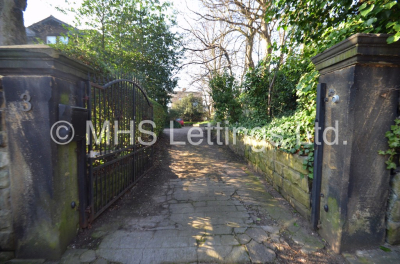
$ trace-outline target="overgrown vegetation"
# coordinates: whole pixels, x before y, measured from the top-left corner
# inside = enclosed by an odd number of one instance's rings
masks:
[[[241,105],[238,99],[239,99],[240,91],[234,77],[229,74],[226,70],[223,74],[214,73],[209,85],[211,89],[211,95],[213,99],[214,103],[215,113],[215,119],[220,120],[227,120],[231,123],[238,122],[242,111]]]
[[[181,118],[185,121],[190,121],[188,122],[197,121],[201,121],[205,115],[204,107],[202,98],[194,96],[193,93],[189,93],[188,95],[180,100],[174,104],[172,109],[170,109],[170,115],[171,119]]]
[[[388,44],[400,40],[400,5],[397,1],[377,0],[355,2],[350,0],[334,1],[314,1],[278,0],[274,8],[267,9],[265,18],[267,23],[279,19],[279,30],[284,30],[288,40],[279,46],[276,42],[269,47],[273,49],[272,55],[248,71],[242,84],[236,84],[234,76],[227,73],[220,75],[214,75],[209,85],[212,91],[212,96],[216,112],[215,117],[218,121],[227,120],[237,127],[241,126],[247,128],[240,132],[248,134],[254,127],[260,127],[251,135],[258,139],[264,139],[275,143],[283,151],[308,156],[303,167],[310,172],[308,176],[312,178],[314,127],[314,123],[316,112],[316,89],[319,75],[310,60],[315,55],[334,45],[356,33],[387,33],[394,34],[387,39]],[[386,152],[380,154],[389,154],[388,168],[393,167],[394,148],[400,145],[396,132],[392,131],[387,134],[391,148]],[[400,121],[396,120],[397,126]]]
[[[388,140],[389,149],[385,151],[379,151],[379,154],[383,155],[387,155],[389,156],[387,162],[386,160],[387,168],[388,169],[396,169],[397,167],[396,163],[394,159],[398,154],[400,151],[400,119],[396,117],[395,123],[396,124],[391,126],[391,131],[386,132],[385,136]]]
[[[154,131],[158,137],[161,134],[164,128],[165,121],[167,117],[167,114],[164,107],[160,104],[158,103],[154,100],[150,99],[153,109],[153,120],[156,126],[154,129]]]
[[[149,96],[166,108],[169,101],[170,95],[177,84],[177,80],[174,76],[182,53],[180,42],[180,36],[173,32],[171,27],[175,25],[175,20],[174,16],[169,15],[171,6],[168,2],[155,0],[84,0],[78,8],[60,11],[75,16],[76,27],[85,29],[77,31],[73,28],[70,29],[69,40],[67,45],[61,43],[54,45],[54,47],[75,58],[93,67],[97,73],[110,73],[121,72],[136,76],[141,82]]]

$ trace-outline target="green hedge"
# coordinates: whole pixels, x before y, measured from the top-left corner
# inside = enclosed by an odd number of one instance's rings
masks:
[[[152,102],[153,108],[153,121],[155,122],[156,126],[154,129],[154,131],[157,135],[158,136],[161,134],[164,128],[165,121],[167,117],[167,113],[162,105],[157,102],[154,100],[150,99],[151,104]]]
[[[181,124],[175,120],[166,120],[165,124],[165,128],[170,128],[170,121],[173,121],[173,128],[182,128]]]

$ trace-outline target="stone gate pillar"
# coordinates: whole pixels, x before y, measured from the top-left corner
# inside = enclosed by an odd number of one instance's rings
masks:
[[[12,214],[13,246],[9,246],[6,250],[15,250],[16,258],[24,258],[59,259],[72,239],[76,236],[79,226],[78,155],[78,145],[76,141],[65,145],[56,144],[51,138],[50,131],[53,124],[60,120],[59,103],[69,106],[84,107],[85,98],[85,87],[88,73],[91,69],[84,64],[66,57],[45,45],[23,45],[19,46],[0,46],[0,84],[4,101],[2,111],[7,133],[7,145],[9,153],[10,189],[9,201]]]
[[[328,145],[325,141],[323,153],[321,197],[319,232],[335,252],[350,251],[361,248],[376,247],[384,243],[386,230],[385,217],[389,190],[390,172],[386,168],[386,157],[378,155],[378,151],[388,149],[387,139],[384,134],[391,128],[397,115],[398,101],[398,91],[400,87],[400,43],[390,44],[385,43],[388,35],[378,34],[356,34],[311,59],[320,73],[319,83],[326,83],[325,116],[325,127],[334,127],[337,123],[337,131],[329,130],[326,137],[329,143],[338,138],[338,144]]]

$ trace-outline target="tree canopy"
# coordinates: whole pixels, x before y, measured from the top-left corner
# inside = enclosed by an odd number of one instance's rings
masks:
[[[71,34],[69,37],[71,41],[66,45],[56,43],[56,47],[94,67],[97,72],[104,73],[122,72],[126,74],[132,74],[139,79],[150,97],[155,98],[161,105],[166,106],[169,100],[169,96],[177,84],[176,73],[183,49],[179,47],[180,36],[171,29],[175,24],[175,18],[171,10],[171,6],[168,2],[135,0],[84,0],[79,8],[62,11],[75,14],[76,26],[85,29]]]
[[[175,117],[180,117],[187,121],[198,121],[202,120],[204,113],[204,107],[202,98],[194,96],[193,93],[189,93],[186,97],[183,98],[175,104],[174,105],[172,110],[175,116],[177,114],[180,115]]]

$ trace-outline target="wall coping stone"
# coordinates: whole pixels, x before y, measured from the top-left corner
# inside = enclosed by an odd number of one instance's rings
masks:
[[[22,72],[28,74],[41,74],[46,73],[54,75],[55,74],[70,74],[86,79],[88,75],[88,73],[93,72],[93,68],[75,59],[71,58],[47,45],[39,44],[22,45],[0,46],[0,73],[3,75],[18,73],[20,76]]]
[[[317,70],[322,74],[323,74],[337,70],[356,64],[379,64],[391,66],[400,66],[400,42],[398,42],[388,45],[386,39],[391,35],[385,34],[372,34],[358,33],[337,44],[317,55],[311,59]]]

